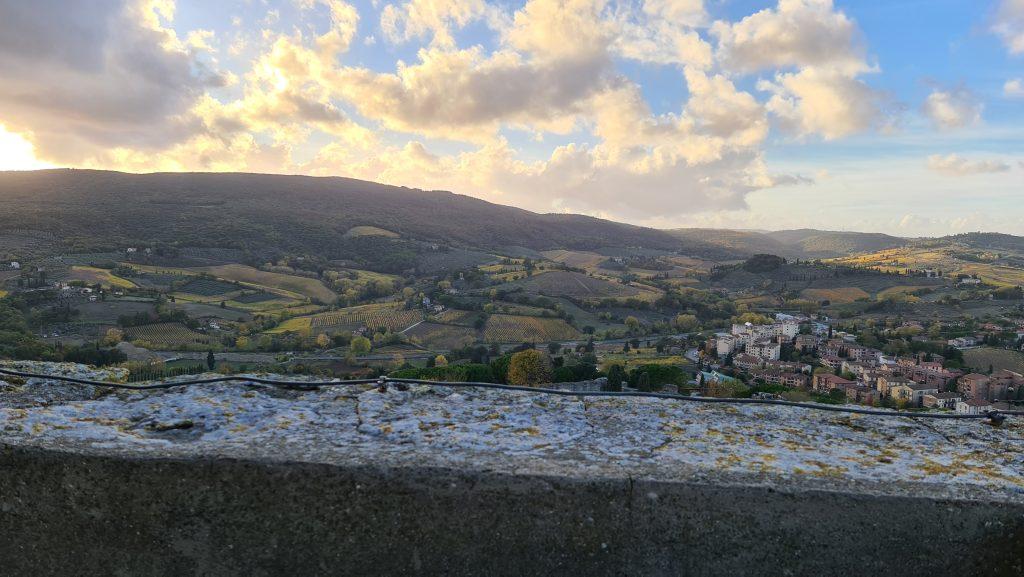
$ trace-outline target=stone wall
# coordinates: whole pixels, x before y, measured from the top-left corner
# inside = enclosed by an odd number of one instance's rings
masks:
[[[1020,575],[1024,556],[1024,508],[1003,503],[886,496],[762,486],[511,475],[426,468],[387,468],[207,459],[129,459],[8,448],[0,450],[0,574],[7,575],[569,575]]]

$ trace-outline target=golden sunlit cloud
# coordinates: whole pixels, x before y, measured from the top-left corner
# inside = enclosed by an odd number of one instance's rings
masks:
[[[19,134],[6,131],[6,126],[0,125],[0,170],[32,170],[52,167],[53,165],[37,159],[32,143]]]

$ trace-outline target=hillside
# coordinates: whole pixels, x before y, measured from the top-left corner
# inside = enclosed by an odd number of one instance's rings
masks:
[[[768,232],[693,228],[667,231],[684,241],[703,242],[719,247],[724,250],[748,256],[753,254],[764,253],[774,254],[791,259],[809,259],[832,258],[902,246],[907,244],[907,240],[883,234],[839,231],[826,231],[810,229],[787,230]]]
[[[448,192],[416,190],[345,178],[219,173],[175,173],[131,174],[103,171],[61,169],[27,172],[0,172],[0,228],[51,232],[63,241],[64,250],[97,251],[156,241],[179,246],[204,246],[304,252],[330,258],[352,258],[367,246],[395,243],[410,251],[417,247],[400,245],[411,240],[498,250],[507,245],[536,250],[561,248],[590,249],[606,246],[635,246],[673,250],[681,245],[677,239],[662,231],[578,215],[539,214]],[[393,235],[357,235],[350,231],[373,228],[388,231]]]

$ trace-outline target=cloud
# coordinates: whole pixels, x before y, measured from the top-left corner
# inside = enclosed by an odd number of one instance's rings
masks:
[[[848,75],[870,70],[865,61],[865,53],[859,30],[854,22],[841,11],[835,11],[831,0],[780,0],[776,8],[765,9],[734,23],[717,21],[710,30],[718,40],[718,56],[724,66],[732,70],[750,72],[788,67],[802,68],[811,67],[840,71]]]
[[[766,108],[777,117],[783,129],[800,136],[819,135],[828,141],[877,127],[886,120],[883,111],[884,97],[861,81],[838,72],[809,68],[796,73],[778,74],[774,82],[763,81],[758,84],[758,89],[772,93]]]
[[[724,68],[741,73],[776,70],[773,80],[761,79],[757,89],[771,94],[766,105],[783,130],[801,137],[817,135],[827,140],[839,138],[881,126],[886,122],[885,97],[857,77],[863,73],[876,72],[878,68],[868,64],[861,34],[855,22],[842,12],[835,9],[831,0],[780,0],[776,7],[762,10],[735,23],[717,21],[710,30],[719,43],[716,56]]]
[[[456,45],[452,32],[475,21],[482,20],[488,21],[495,28],[502,27],[504,18],[501,11],[481,0],[412,0],[403,4],[388,4],[381,10],[380,25],[386,39],[396,44],[430,36],[433,47],[452,48]]]
[[[48,159],[60,163],[74,163],[98,148],[126,146],[144,150],[158,149],[185,140],[201,128],[189,110],[206,89],[224,84],[224,77],[208,67],[165,23],[173,16],[173,2],[99,0],[87,3],[76,2],[0,0],[0,116],[13,131],[32,131],[35,147]]]
[[[562,133],[572,130],[577,115],[583,113],[585,102],[609,83],[609,62],[604,54],[581,55],[577,58],[534,61],[508,51],[486,55],[479,46],[466,50],[450,51],[430,48],[421,50],[417,64],[400,65],[396,73],[381,73],[363,68],[346,68],[336,73],[331,84],[333,90],[350,103],[364,116],[381,121],[388,129],[434,137],[461,139],[477,142],[491,138],[504,125]]]
[[[1024,0],[1001,0],[996,11],[995,21],[991,28],[993,32],[999,36],[1010,53],[1015,55],[1024,54]]]
[[[1004,172],[1009,171],[1011,167],[1008,163],[998,160],[970,160],[956,154],[934,155],[928,157],[928,168],[947,175],[960,176],[979,174]]]
[[[1024,98],[1024,79],[1016,78],[1018,79],[1012,79],[1005,82],[1003,88],[1003,95],[1009,98]]]
[[[963,86],[947,90],[937,88],[927,97],[923,106],[923,111],[935,127],[941,130],[951,130],[971,126],[980,122],[983,106],[971,91]]]

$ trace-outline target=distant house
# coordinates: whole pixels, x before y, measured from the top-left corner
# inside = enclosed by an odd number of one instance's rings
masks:
[[[797,335],[795,342],[795,346],[800,352],[805,353],[816,349],[818,345],[818,338],[813,335]]]
[[[825,373],[814,375],[812,382],[812,387],[816,392],[827,393],[834,389],[845,389],[846,386],[856,385],[858,383],[833,374]]]
[[[963,399],[956,402],[956,412],[963,414],[986,414],[994,409],[993,405],[989,401],[980,399]]]
[[[884,397],[890,397],[892,388],[899,386],[908,386],[914,382],[904,376],[898,375],[889,375],[885,376],[880,376],[876,381],[876,390]]]
[[[947,344],[955,348],[961,349],[978,346],[978,340],[972,336],[965,336],[948,340]]]
[[[10,268],[14,270],[20,270],[21,266],[20,262],[16,261],[12,261],[10,264]]]
[[[781,353],[781,346],[778,342],[766,341],[757,341],[747,347],[747,352],[750,354],[765,360],[779,360]]]
[[[808,383],[808,379],[807,375],[800,373],[783,373],[780,377],[780,384],[789,387],[806,387]]]
[[[975,373],[971,373],[961,377],[958,381],[957,386],[957,390],[963,394],[966,399],[971,400],[989,400],[989,385],[990,379],[985,375]]]
[[[923,395],[923,406],[932,408],[955,409],[957,402],[961,400],[962,396],[958,393],[954,392],[942,392],[940,393],[931,393]]]
[[[938,394],[938,389],[931,385],[916,383],[913,382],[909,383],[902,383],[891,387],[889,391],[890,396],[894,399],[916,407],[923,407],[923,397],[928,394]]]
[[[731,334],[723,333],[717,333],[715,339],[717,356],[724,357],[732,353],[735,348],[735,339]]]
[[[735,356],[733,359],[733,365],[741,369],[748,371],[752,369],[759,368],[762,366],[763,362],[761,358],[750,354],[743,353]]]

